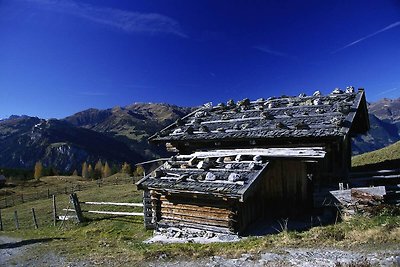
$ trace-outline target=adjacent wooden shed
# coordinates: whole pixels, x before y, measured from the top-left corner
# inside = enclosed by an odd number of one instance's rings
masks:
[[[160,167],[137,183],[138,188],[151,195],[153,216],[152,220],[155,225],[167,227],[171,226],[207,229],[219,232],[241,233],[253,222],[262,217],[282,216],[310,209],[319,204],[314,196],[329,188],[347,180],[351,164],[351,149],[350,136],[368,131],[369,123],[364,90],[355,91],[349,87],[345,92],[336,89],[326,97],[317,92],[312,96],[285,97],[254,100],[245,99],[236,103],[232,101],[215,106],[207,105],[179,120],[150,138],[151,143],[166,143],[168,150],[180,153],[167,161]]]

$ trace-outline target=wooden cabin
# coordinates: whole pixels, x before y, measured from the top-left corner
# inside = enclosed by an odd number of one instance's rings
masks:
[[[217,232],[242,233],[251,223],[260,218],[282,216],[298,213],[322,204],[314,197],[329,188],[337,187],[340,182],[346,183],[351,165],[351,137],[369,130],[368,113],[364,90],[360,89],[356,92],[350,86],[344,92],[336,88],[330,95],[322,96],[318,91],[312,96],[300,95],[296,97],[283,96],[278,98],[260,99],[253,101],[245,99],[236,103],[231,100],[225,104],[207,105],[180,119],[150,138],[150,142],[167,145],[168,150],[179,153],[137,183],[138,188],[144,190],[151,200],[152,223],[158,226],[167,227],[171,226],[213,230]]]

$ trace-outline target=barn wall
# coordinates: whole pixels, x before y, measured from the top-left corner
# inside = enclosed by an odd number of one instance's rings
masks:
[[[274,218],[282,216],[287,216],[294,215],[312,207],[312,185],[310,180],[307,176],[307,172],[308,164],[298,160],[276,160],[271,162],[266,172],[260,179],[262,180],[254,194],[246,199],[243,203],[238,204],[238,218],[237,223],[238,231],[243,232],[252,223],[261,218]]]
[[[284,214],[291,213],[299,210],[299,207],[307,207],[311,196],[309,184],[310,182],[307,177],[307,164],[298,160],[277,160],[274,161],[269,171],[265,173],[264,182],[261,188],[262,192],[260,192],[263,199],[265,208],[263,213],[264,217],[269,215],[269,213]]]

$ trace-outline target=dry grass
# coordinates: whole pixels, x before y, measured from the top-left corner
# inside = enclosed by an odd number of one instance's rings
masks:
[[[3,234],[28,238],[59,238],[37,248],[32,253],[38,254],[54,251],[64,256],[79,259],[88,259],[92,262],[97,262],[101,265],[106,265],[110,262],[116,262],[123,266],[124,263],[134,265],[143,261],[157,259],[161,256],[170,259],[191,259],[207,257],[217,255],[232,257],[239,256],[244,253],[251,253],[256,255],[263,251],[285,247],[318,247],[357,248],[362,246],[385,249],[391,247],[398,247],[398,240],[400,240],[400,216],[390,211],[382,210],[374,216],[368,217],[357,216],[334,225],[316,227],[304,232],[283,231],[279,234],[262,237],[251,237],[235,243],[193,244],[144,244],[143,241],[152,235],[152,231],[145,231],[141,217],[116,217],[90,214],[86,216],[88,220],[85,224],[77,225],[72,222],[67,222],[62,229],[52,226],[52,212],[50,199],[43,199],[2,210],[5,230]],[[78,193],[78,197],[84,201],[141,202],[141,192],[136,191],[135,186],[126,184],[100,187],[94,187]],[[36,208],[40,229],[34,230],[30,212],[31,206]],[[66,208],[68,204],[68,195],[60,195],[57,199],[59,209]],[[19,212],[21,229],[18,231],[14,230],[13,213],[15,209]],[[286,230],[283,223],[282,230]]]

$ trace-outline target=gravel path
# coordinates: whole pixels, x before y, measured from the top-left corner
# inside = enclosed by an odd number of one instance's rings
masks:
[[[334,249],[283,249],[277,252],[264,252],[259,255],[243,254],[239,258],[233,259],[223,257],[215,256],[206,259],[191,261],[167,261],[165,258],[155,262],[151,262],[146,266],[157,267],[155,266],[180,267],[185,267],[189,266],[198,267],[229,267],[250,266],[254,267],[263,266],[279,267],[288,266],[313,267],[319,266],[323,267],[350,266],[369,266],[400,267],[400,250],[394,251],[385,251],[370,253],[362,252],[346,251]]]
[[[35,249],[39,246],[43,245],[47,242],[51,241],[51,239],[37,239],[23,240],[18,238],[14,238],[5,236],[0,236],[0,266],[16,266],[14,267],[33,266],[53,267],[64,266],[88,266],[83,263],[76,264],[67,262],[65,258],[60,256],[55,253],[51,251],[48,252],[44,255],[35,253]]]
[[[162,266],[173,267],[185,267],[189,266],[198,267],[226,267],[249,266],[298,266],[302,267],[327,266],[377,266],[400,267],[400,248],[397,250],[369,252],[349,251],[334,249],[321,249],[283,248],[276,251],[264,251],[257,255],[247,254],[243,254],[239,257],[234,259],[217,256],[202,259],[186,261],[169,260],[165,255],[161,255],[159,260],[143,263],[143,265],[150,267]],[[83,261],[69,262],[65,258],[50,250],[43,255],[35,253],[35,249],[39,246],[45,246],[49,239],[41,239],[23,240],[0,235],[0,266],[14,266],[18,267],[27,266],[41,266],[45,267],[60,266],[78,267],[101,266],[105,263]],[[125,262],[123,264],[116,262],[107,262],[106,266],[131,266]]]

